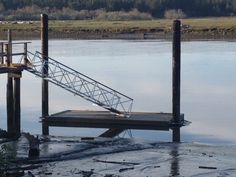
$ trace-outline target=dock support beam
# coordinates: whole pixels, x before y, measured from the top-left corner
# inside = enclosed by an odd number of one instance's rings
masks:
[[[41,33],[42,49],[42,53],[41,51],[43,58],[44,62],[43,71],[44,77],[47,77],[48,73],[48,36],[48,16],[45,14],[41,14]],[[42,117],[48,116],[49,112],[48,94],[48,81],[42,79]],[[42,123],[42,134],[45,135],[49,135],[49,128],[46,124]]]
[[[172,65],[173,69],[172,78],[172,88],[173,86],[172,95],[172,104],[173,118],[173,122],[175,125],[173,128],[173,134],[172,136],[173,140],[171,141],[176,142],[180,142],[180,126],[179,128],[180,122],[180,85],[181,65],[181,24],[180,20],[175,20],[173,23],[173,52]]]

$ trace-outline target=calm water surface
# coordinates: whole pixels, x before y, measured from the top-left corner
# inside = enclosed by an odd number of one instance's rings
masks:
[[[53,58],[133,98],[134,102],[133,111],[171,112],[172,63],[171,42],[154,40],[150,41],[100,40],[52,40],[50,43],[49,56]],[[185,118],[193,123],[189,126],[182,128],[182,141],[188,142],[195,141],[207,143],[231,143],[236,144],[235,128],[236,120],[236,42],[212,41],[201,41],[197,42],[182,42],[182,63],[181,112],[185,113]],[[39,123],[41,104],[40,100],[41,96],[41,79],[36,77],[24,71],[22,81],[22,130],[34,133],[41,133],[41,127]],[[50,85],[50,113],[53,113],[69,109],[79,109],[100,110],[100,108],[95,106],[68,92],[56,86]],[[102,132],[101,130],[89,129],[51,128],[51,134],[58,135],[95,136]],[[167,141],[171,140],[171,132],[139,131],[132,131],[133,137]],[[0,75],[0,128],[6,128],[5,91],[6,75]],[[30,51],[40,50],[40,41],[33,41],[30,45]]]

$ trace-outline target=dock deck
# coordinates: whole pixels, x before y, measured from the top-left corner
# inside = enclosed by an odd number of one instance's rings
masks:
[[[21,72],[25,69],[27,68],[27,66],[23,64],[12,64],[9,66],[6,65],[8,64],[0,64],[0,74],[10,73]]]
[[[129,118],[123,117],[112,113],[108,111],[88,111],[72,110],[68,110],[63,112],[58,113],[42,118],[42,122],[47,126],[66,127],[76,127],[99,128],[106,128],[127,129],[131,129],[154,130],[163,130],[167,131],[171,128],[175,126],[180,126],[178,127],[184,126],[184,116],[185,115],[181,114],[181,124],[177,125],[173,124],[172,119],[173,121],[173,115],[170,113],[160,113],[138,112],[132,112]]]

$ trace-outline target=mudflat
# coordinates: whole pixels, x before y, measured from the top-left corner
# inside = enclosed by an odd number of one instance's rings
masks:
[[[101,138],[58,137],[52,137],[40,137],[40,155],[38,158],[30,159],[27,157],[28,147],[26,139],[22,136],[17,142],[9,143],[16,155],[15,162],[9,166],[8,173],[15,172],[9,169],[16,169],[23,174],[31,174],[35,176],[94,176],[111,177],[128,176],[137,176],[141,177],[152,176],[236,176],[235,162],[236,156],[236,146],[232,145],[225,146],[223,145],[210,145],[198,143],[178,143],[180,144],[158,142],[136,139],[117,138],[113,139]]]
[[[49,37],[55,39],[66,39],[64,38],[73,39],[170,39],[172,35],[172,20],[168,19],[154,19],[156,20],[118,21],[110,21],[88,20],[79,20],[57,21],[49,21]],[[206,18],[186,19],[182,19],[182,38],[185,40],[209,40],[215,40],[213,39],[222,40],[236,40],[236,17],[219,17],[217,18]],[[12,29],[14,38],[15,39],[23,40],[24,39],[40,39],[40,21],[12,21],[8,22],[4,21],[1,21],[0,29],[0,33],[2,40],[6,39],[7,35],[6,34],[7,29]]]

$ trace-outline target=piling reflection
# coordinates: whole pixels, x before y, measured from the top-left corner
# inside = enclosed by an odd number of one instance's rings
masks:
[[[170,166],[171,170],[170,168],[170,176],[178,176],[180,175],[179,164],[179,144],[176,144],[172,146],[171,145],[170,154],[172,158]]]
[[[40,150],[40,157],[42,157],[47,154],[48,154],[50,149],[49,148],[48,143],[41,143]],[[45,136],[43,136],[43,141],[47,142],[45,141],[51,141]]]

